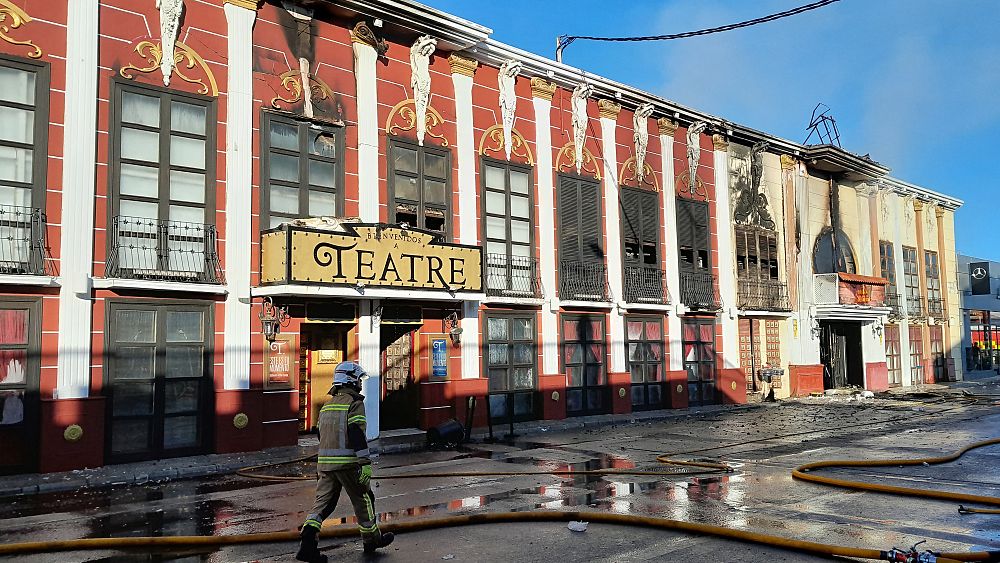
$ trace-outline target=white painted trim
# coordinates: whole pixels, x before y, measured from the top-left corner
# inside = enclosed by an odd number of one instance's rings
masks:
[[[226,286],[215,284],[206,284],[164,281],[123,279],[115,278],[96,278],[92,281],[94,289],[109,289],[116,290],[120,289],[186,293],[197,293],[219,295],[226,295],[230,293]],[[249,339],[249,326],[245,334]],[[249,366],[249,356],[245,365]]]
[[[738,316],[755,317],[791,318],[794,314],[794,312],[757,310],[748,310],[738,309],[737,312]]]
[[[225,389],[246,389],[250,388],[251,306],[249,293],[251,278],[251,258],[249,250],[253,239],[251,218],[253,147],[250,133],[253,121],[253,71],[252,32],[257,12],[226,2],[224,9],[227,22],[228,52],[226,116],[226,195],[225,262],[227,277],[224,330],[223,347],[223,377]]]
[[[462,379],[478,378],[482,370],[480,354],[481,326],[479,315],[479,301],[464,301],[463,306],[462,317],[459,322],[462,329],[461,352]]]
[[[371,440],[378,438],[380,429],[380,399],[381,395],[380,376],[381,364],[380,343],[381,337],[380,333],[381,319],[372,314],[380,307],[380,302],[376,300],[362,300],[359,305],[359,314],[357,327],[358,333],[358,362],[365,370],[369,374],[369,378],[364,382],[365,408],[368,421],[366,428],[366,439]]]
[[[663,234],[667,260],[674,260],[674,267],[665,267],[667,292],[675,303],[677,314],[667,317],[667,330],[669,357],[669,371],[678,371],[683,369],[682,323],[680,316],[684,312],[684,307],[680,300],[679,270],[676,261],[677,243],[675,186],[674,175],[674,156],[673,151],[674,139],[672,135],[660,134],[661,148],[661,166],[663,173],[661,184],[663,188]]]
[[[604,182],[606,246],[605,251],[609,286],[613,299],[623,299],[621,226],[617,162],[616,121],[610,118],[600,117],[602,153],[604,165]],[[626,371],[625,326],[621,311],[615,311],[610,315],[608,331],[611,356],[610,372],[620,373]]]
[[[495,305],[514,305],[539,307],[545,305],[546,300],[542,298],[521,298],[497,296],[488,296],[482,301],[486,304]]]
[[[379,222],[380,193],[378,180],[380,167],[378,152],[379,148],[378,103],[376,83],[376,72],[377,54],[374,47],[360,42],[352,42],[357,93],[356,99],[357,107],[359,213],[362,222],[373,223]]]
[[[329,286],[294,284],[282,284],[271,286],[264,286],[251,288],[252,297],[277,296],[327,297],[338,297],[356,299],[401,299],[427,301],[481,301],[486,296],[482,293],[472,293],[458,292],[454,294],[445,291],[392,289],[388,288],[366,288],[363,294],[353,287],[339,286]]]
[[[588,308],[607,309],[609,310],[615,307],[615,304],[608,302],[598,302],[575,300],[564,300],[559,302],[559,305],[564,308]]]
[[[851,305],[824,304],[820,305],[815,305],[815,313],[814,318],[821,320],[848,320],[875,321],[879,319],[883,319],[890,313],[891,309],[887,307],[870,307]]]
[[[19,286],[56,287],[61,286],[61,281],[60,277],[33,275],[5,274],[0,274],[0,285]]]
[[[670,312],[674,310],[674,305],[670,304],[654,304],[632,303],[628,303],[618,308],[628,311],[641,311],[645,310],[652,311],[660,311],[670,315]]]
[[[720,297],[723,313],[720,317],[722,332],[723,358],[725,368],[736,368],[740,367],[738,321],[734,313],[737,293],[734,266],[734,256],[729,183],[728,150],[714,150],[714,176],[716,203],[716,244],[719,261],[718,273]]]
[[[68,3],[67,21],[65,111],[63,134],[63,150],[61,249],[60,267],[62,280],[59,303],[59,341],[57,357],[57,383],[54,398],[81,398],[89,396],[91,372],[92,304],[90,283],[93,264],[93,248],[94,224],[97,111],[98,49],[99,31],[98,0],[77,0]]]
[[[475,164],[476,158],[476,149],[474,137],[472,91],[473,77],[458,73],[452,73],[455,97],[457,140],[458,187],[459,201],[459,243],[473,245],[478,243],[476,184]]]
[[[543,294],[549,303],[549,307],[543,307],[541,313],[541,333],[548,336],[541,341],[542,362],[541,371],[544,375],[559,374],[558,321],[558,311],[559,303],[556,294],[556,281],[554,175],[552,163],[551,101],[538,97],[533,97],[536,154],[537,216],[539,239],[539,264]]]

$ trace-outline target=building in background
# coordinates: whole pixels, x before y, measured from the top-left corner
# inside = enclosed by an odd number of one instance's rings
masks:
[[[1000,271],[1000,263],[964,255],[958,255],[957,282],[961,297],[962,332],[961,355],[968,378],[994,375],[996,369],[1000,368],[1000,285],[997,281],[997,275]]]
[[[954,279],[953,211],[961,201],[888,177],[889,168],[834,146],[801,146],[495,41],[487,28],[412,2],[201,0],[45,0],[0,1],[0,13],[19,23],[0,37],[0,393],[0,472],[49,471],[198,453],[243,451],[290,444],[312,427],[338,361],[357,358],[373,377],[366,382],[369,438],[429,428],[452,417],[465,420],[473,397],[476,424],[743,402],[769,384],[780,398],[851,385],[873,389],[960,377],[957,287],[943,281]]]

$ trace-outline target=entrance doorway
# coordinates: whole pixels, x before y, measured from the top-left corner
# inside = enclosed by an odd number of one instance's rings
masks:
[[[413,347],[414,339],[414,326],[407,324],[393,324],[383,323],[381,327],[381,350],[382,354],[380,424],[381,430],[389,430],[418,427],[419,414],[419,389],[414,376]]]
[[[683,319],[682,325],[684,368],[687,373],[688,387],[688,406],[698,406],[716,404],[720,404],[720,395],[717,390],[716,377],[715,334],[715,317],[689,317]]]
[[[824,367],[824,389],[844,388],[851,386],[864,387],[864,369],[861,339],[861,323],[826,321],[821,321],[820,358],[821,362]]]
[[[568,380],[566,392],[566,401],[567,415],[572,416],[598,414],[604,414],[609,410],[610,402],[609,390],[606,384],[604,318],[600,315],[565,315],[563,319],[563,364]]]
[[[301,330],[299,404],[300,431],[310,431],[316,427],[320,409],[328,399],[329,391],[333,384],[333,377],[336,366],[346,358],[348,326],[338,324],[304,323]]]

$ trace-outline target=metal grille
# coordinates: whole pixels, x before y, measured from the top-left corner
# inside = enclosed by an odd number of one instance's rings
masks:
[[[885,298],[885,305],[890,308],[889,318],[902,318],[902,296],[897,292],[887,292]]]
[[[106,277],[203,283],[225,283],[217,249],[217,231],[214,225],[123,216],[114,217],[111,232],[111,249],[108,255]]]
[[[738,307],[745,310],[772,311],[791,311],[786,283],[776,280],[763,280],[741,279],[738,283]]]
[[[567,300],[610,301],[607,283],[607,270],[605,265],[600,263],[584,263],[573,261],[561,261],[559,273],[560,298]]]
[[[689,307],[703,309],[719,309],[719,302],[714,285],[714,278],[712,274],[707,273],[681,272],[680,276],[681,294],[682,302]]]
[[[944,306],[942,298],[933,298],[927,297],[927,315],[936,318],[944,318]]]
[[[487,254],[486,259],[486,289],[487,295],[494,296],[521,297],[532,298],[541,296],[541,286],[538,276],[538,261],[532,257],[510,256],[506,254]]]
[[[627,303],[653,303],[660,304],[669,303],[669,295],[665,286],[665,274],[661,268],[637,266],[625,266],[624,271],[624,297]]]
[[[41,210],[27,207],[0,205],[0,274],[57,275],[48,253],[46,238],[46,219]]]
[[[907,295],[906,299],[907,311],[907,316],[910,318],[920,319],[926,317],[926,312],[924,306],[923,301],[919,295]]]
[[[839,276],[835,273],[832,274],[818,274],[814,275],[815,304],[840,304],[839,291]]]

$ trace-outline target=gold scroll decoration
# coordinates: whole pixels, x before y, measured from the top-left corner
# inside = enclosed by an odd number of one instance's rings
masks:
[[[27,46],[31,48],[26,55],[28,58],[39,59],[43,55],[42,50],[30,40],[16,40],[9,35],[11,31],[19,28],[24,24],[29,23],[33,20],[26,12],[19,7],[15,5],[9,0],[0,0],[0,40],[4,41],[13,45]]]
[[[700,178],[696,176],[696,185],[694,194],[689,192],[688,184],[689,172],[684,172],[677,177],[675,188],[677,196],[687,199],[706,201],[708,200],[708,196],[704,181]]]
[[[491,156],[500,160],[505,160],[505,141],[502,125],[497,124],[487,129],[484,133],[480,141],[479,148],[479,154],[483,156]],[[524,162],[530,166],[534,166],[535,162],[531,151],[523,135],[515,129],[511,130],[511,155],[521,158]]]
[[[564,172],[577,173],[575,159],[575,143],[570,141],[560,149],[557,154],[555,167],[557,171]],[[582,152],[583,158],[580,173],[586,175],[591,175],[597,180],[601,180],[600,166],[597,160],[591,152],[584,146]]]
[[[638,178],[636,160],[634,156],[626,160],[623,164],[619,173],[619,183],[623,185],[653,190],[658,192],[660,189],[655,173],[652,168],[647,162],[643,162],[643,177],[641,183]]]
[[[385,126],[385,130],[388,135],[397,135],[403,132],[414,130],[416,126],[417,118],[413,99],[406,99],[396,104],[390,111]],[[437,110],[428,105],[425,121],[426,129],[426,136],[440,140],[441,146],[449,147],[448,139],[439,131],[445,121]]]
[[[280,75],[281,86],[289,93],[287,97],[280,94],[270,100],[270,105],[276,109],[282,109],[279,103],[284,102],[289,104],[293,104],[302,100],[303,93],[300,72],[296,70],[290,70]],[[332,100],[334,96],[332,89],[323,81],[313,74],[308,74],[312,100]]]
[[[219,91],[215,77],[205,60],[193,49],[178,40],[175,44],[174,58],[176,62],[174,73],[186,82],[199,85],[198,94],[218,96]],[[149,40],[142,40],[135,45],[134,52],[144,59],[144,63],[128,64],[122,67],[119,73],[123,78],[133,79],[136,73],[149,73],[158,70],[162,57],[162,48],[160,43]],[[194,77],[189,73],[197,67],[200,68],[205,77],[201,78]]]

